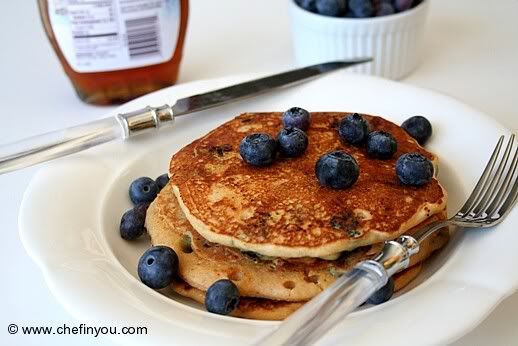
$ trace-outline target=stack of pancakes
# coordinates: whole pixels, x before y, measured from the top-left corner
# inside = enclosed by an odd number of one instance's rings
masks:
[[[185,147],[173,156],[170,165],[170,181],[148,209],[146,223],[153,245],[166,245],[174,249],[179,257],[179,280],[172,285],[177,293],[203,303],[205,292],[218,279],[230,279],[236,284],[242,297],[233,315],[252,319],[282,319],[330,285],[342,273],[349,270],[360,261],[373,258],[379,253],[385,240],[395,239],[402,234],[412,234],[420,226],[446,217],[446,193],[435,178],[423,187],[401,185],[394,171],[397,157],[408,152],[418,152],[431,160],[437,172],[437,157],[424,149],[400,127],[380,117],[364,115],[372,129],[387,131],[397,140],[398,150],[392,159],[382,160],[367,157],[365,148],[340,142],[336,124],[349,113],[311,113],[311,125],[307,131],[309,146],[302,156],[295,158],[278,158],[272,166],[256,167],[246,164],[240,157],[239,144],[246,135],[263,131],[275,137],[282,127],[282,113],[245,113],[226,123]],[[351,154],[359,164],[360,174],[357,182],[349,189],[337,190],[319,185],[315,175],[315,163],[322,154],[339,149]],[[417,256],[412,258],[410,267],[395,276],[395,290],[399,290],[418,275],[423,261],[448,241],[448,230],[442,230],[426,240]]]

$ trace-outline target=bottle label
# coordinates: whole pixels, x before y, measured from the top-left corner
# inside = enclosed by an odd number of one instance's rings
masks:
[[[73,70],[79,73],[112,71],[147,66],[166,62],[172,58],[177,43],[180,26],[180,0],[48,0],[50,22],[55,38],[63,54]]]

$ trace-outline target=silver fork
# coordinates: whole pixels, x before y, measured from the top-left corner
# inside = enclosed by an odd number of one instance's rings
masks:
[[[419,252],[419,244],[425,239],[449,224],[466,229],[491,227],[499,224],[512,209],[518,195],[518,149],[515,144],[515,135],[511,134],[506,146],[502,154],[504,135],[500,137],[491,157],[473,191],[460,210],[450,219],[433,222],[419,230],[413,237],[405,235],[394,241],[387,241],[382,252],[373,260],[361,262],[351,271],[342,275],[330,286],[290,316],[274,331],[254,345],[309,345],[315,342],[337,323],[364,302],[375,292],[386,284],[390,276],[408,267],[410,257]]]

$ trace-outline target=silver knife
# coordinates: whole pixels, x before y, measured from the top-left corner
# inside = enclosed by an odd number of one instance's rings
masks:
[[[234,85],[216,90],[179,99],[171,106],[167,104],[159,107],[148,107],[127,113],[125,113],[69,128],[55,131],[32,137],[10,144],[0,146],[0,174],[20,169],[74,153],[117,139],[125,140],[131,137],[147,131],[173,125],[175,117],[222,105],[282,87],[287,87],[329,72],[359,64],[373,61],[369,58],[344,61],[338,61],[314,65]]]

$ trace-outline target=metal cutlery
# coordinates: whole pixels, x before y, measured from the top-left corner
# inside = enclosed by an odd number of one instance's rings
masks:
[[[450,225],[464,229],[493,227],[503,221],[513,207],[518,195],[518,148],[515,142],[515,135],[512,133],[502,154],[502,146],[505,136],[500,137],[491,157],[473,191],[460,210],[450,219],[433,222],[419,230],[414,237],[404,235],[397,240],[385,242],[384,250],[373,260],[361,262],[351,271],[342,275],[328,288],[304,305],[287,319],[274,331],[254,345],[309,345],[314,343],[338,322],[364,302],[375,292],[386,284],[390,276],[408,267],[410,257],[419,252],[419,244],[435,232]]]
[[[172,125],[176,117],[222,105],[255,95],[261,94],[276,89],[293,85],[332,71],[371,61],[371,58],[323,63],[273,75],[196,95],[176,100],[175,104],[156,107],[149,106],[141,109],[70,128],[56,131],[22,140],[8,145],[0,146],[0,174],[27,167],[39,163],[74,153],[117,139],[127,139],[144,132]]]

